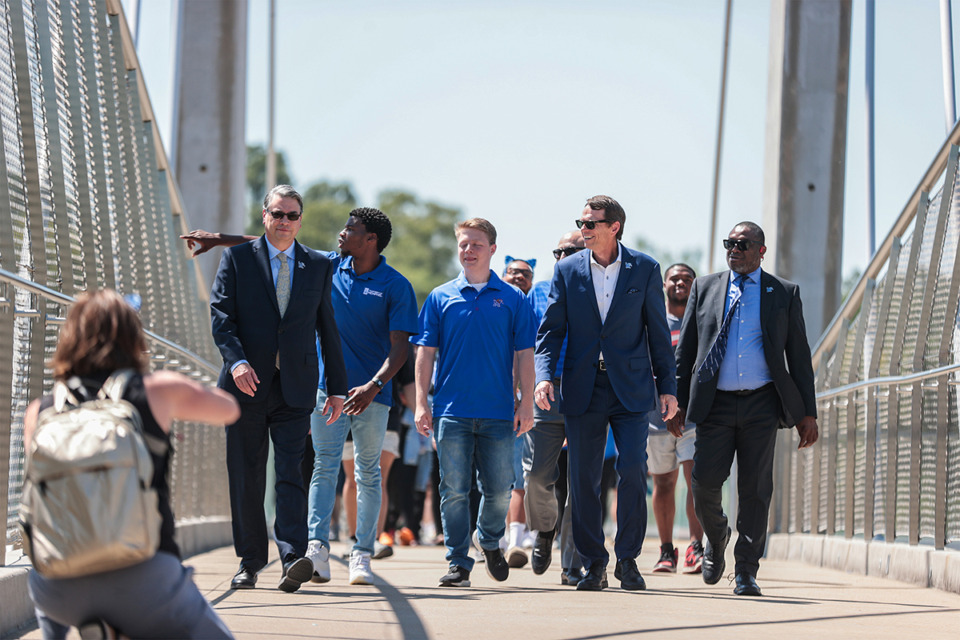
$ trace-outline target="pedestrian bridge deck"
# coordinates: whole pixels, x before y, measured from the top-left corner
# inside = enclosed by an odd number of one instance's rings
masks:
[[[276,559],[261,573],[257,590],[231,592],[228,585],[237,565],[232,548],[226,547],[189,558],[186,564],[195,568],[195,581],[239,639],[274,638],[402,639],[431,638],[525,640],[651,637],[662,638],[737,638],[748,637],[805,638],[957,638],[960,633],[960,595],[881,578],[860,576],[786,561],[764,560],[758,579],[765,596],[761,598],[736,597],[726,577],[716,586],[706,586],[699,576],[650,573],[659,545],[650,538],[638,562],[649,587],[645,592],[624,592],[610,573],[611,588],[601,592],[580,592],[559,584],[558,553],[546,575],[536,577],[528,567],[512,571],[506,583],[495,583],[478,563],[471,576],[471,589],[443,589],[435,587],[446,566],[443,547],[397,547],[393,558],[372,562],[377,581],[371,586],[349,586],[345,559],[332,562],[333,581],[324,585],[306,584],[294,595],[275,590],[281,572]],[[41,638],[35,627],[18,637]],[[346,549],[342,543],[333,543],[337,557]],[[732,565],[732,545],[727,556],[728,570]]]

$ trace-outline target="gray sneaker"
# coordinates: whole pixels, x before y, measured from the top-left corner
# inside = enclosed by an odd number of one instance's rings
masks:
[[[394,555],[394,550],[392,546],[385,545],[380,543],[379,541],[375,541],[374,546],[374,552],[372,556],[373,559],[381,559],[388,558]]]
[[[456,564],[450,564],[448,573],[441,578],[439,584],[440,587],[471,587],[470,577],[470,571]]]

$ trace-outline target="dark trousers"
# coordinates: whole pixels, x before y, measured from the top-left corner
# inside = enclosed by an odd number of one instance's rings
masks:
[[[634,559],[640,553],[645,534],[647,519],[646,494],[646,444],[648,428],[647,413],[634,413],[627,410],[616,397],[606,373],[600,372],[597,376],[590,404],[585,414],[565,417],[572,502],[572,527],[575,545],[585,568],[589,569],[599,564],[605,567],[610,559],[604,545],[604,535],[602,527],[601,480],[608,423],[619,452],[616,468],[619,475],[617,521],[618,528],[615,543],[616,559]]]
[[[285,563],[305,555],[307,543],[307,496],[304,486],[302,468],[306,438],[309,431],[311,409],[290,407],[284,402],[279,375],[275,375],[265,401],[241,404],[241,419],[226,428],[227,466],[229,481],[234,546],[243,566],[253,571],[260,571],[268,562],[268,538],[264,510],[266,467],[269,449],[268,438],[273,442],[276,479],[276,514],[274,532],[281,560]]]
[[[726,533],[728,522],[721,505],[722,487],[728,477],[735,453],[738,463],[738,497],[739,511],[736,528],[740,535],[735,547],[736,573],[745,572],[755,576],[765,547],[768,513],[773,487],[772,471],[774,450],[779,420],[779,397],[772,384],[748,396],[717,391],[710,413],[697,427],[693,474],[693,490],[696,513],[711,544],[719,544]]]

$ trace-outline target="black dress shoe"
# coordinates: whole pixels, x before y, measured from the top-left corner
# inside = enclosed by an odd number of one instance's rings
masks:
[[[605,568],[601,563],[597,563],[588,571],[584,572],[583,576],[577,584],[577,590],[600,591],[608,586],[608,582]]]
[[[721,579],[725,566],[724,552],[731,536],[731,528],[727,527],[726,537],[719,544],[713,545],[708,539],[702,562],[702,576],[705,583],[712,585],[717,583]]]
[[[257,579],[256,572],[252,571],[241,565],[238,571],[231,581],[231,589],[254,589]]]
[[[281,580],[278,586],[279,590],[290,593],[297,591],[300,587],[302,583],[310,580],[313,574],[313,562],[307,558],[298,558],[283,565],[283,572]]]
[[[645,582],[641,575],[634,559],[629,558],[622,560],[618,560],[615,569],[615,578],[621,580],[621,588],[627,590],[646,590]]]
[[[735,595],[754,596],[762,596],[761,591],[754,577],[748,573],[744,572],[741,572],[736,574],[735,580],[736,584],[734,591]]]
[[[561,572],[561,580],[560,584],[563,586],[578,586],[579,582],[582,577],[582,573],[580,569],[563,569]]]
[[[555,531],[548,532],[538,532],[532,554],[531,565],[534,574],[541,575],[548,569],[552,561],[552,548],[554,539]]]

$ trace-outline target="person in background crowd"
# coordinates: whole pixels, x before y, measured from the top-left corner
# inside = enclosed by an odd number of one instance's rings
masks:
[[[577,586],[581,577],[581,562],[574,546],[571,525],[572,511],[569,507],[568,475],[564,473],[561,479],[558,463],[561,455],[566,455],[564,447],[566,440],[564,421],[557,404],[553,404],[548,410],[535,406],[535,428],[526,434],[526,447],[523,462],[525,496],[524,500],[528,523],[537,532],[531,562],[534,573],[538,575],[544,574],[551,564],[553,543],[559,526],[561,558],[561,585]],[[558,262],[585,249],[583,238],[579,231],[571,231],[561,237],[553,254]],[[533,286],[528,295],[539,325],[548,305],[550,281],[540,281]],[[559,386],[566,348],[565,339],[558,358],[553,379],[555,386]],[[557,482],[562,484],[565,503],[557,503]],[[563,519],[559,519],[559,511],[563,506]]]
[[[682,467],[688,489],[685,503],[691,541],[685,552],[683,573],[700,573],[703,554],[702,539],[703,531],[696,517],[691,486],[695,432],[695,425],[691,423],[684,426],[682,438],[677,438],[669,433],[658,412],[652,411],[649,416],[649,434],[647,446],[648,467],[653,479],[652,505],[661,543],[660,557],[654,568],[654,572],[669,573],[676,572],[680,554],[673,544],[673,533],[676,504],[675,492],[680,468]],[[672,344],[676,347],[680,328],[690,290],[696,275],[691,266],[680,263],[669,266],[664,275],[664,286],[667,302],[667,320],[671,333]]]

